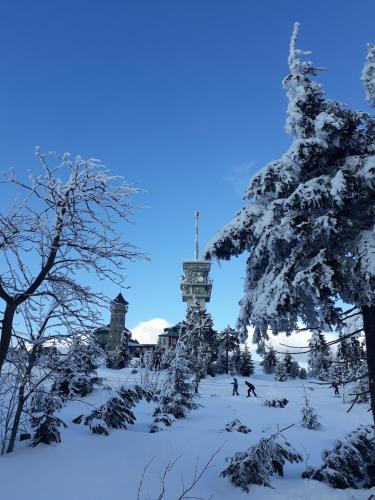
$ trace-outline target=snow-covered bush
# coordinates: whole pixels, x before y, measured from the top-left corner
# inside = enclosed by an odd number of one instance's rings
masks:
[[[344,439],[337,442],[332,450],[324,450],[322,453],[323,465],[317,468],[308,468],[302,475],[303,478],[313,479],[324,482],[335,488],[343,489],[350,488],[362,488],[372,486],[368,476],[367,466],[373,463],[374,459],[374,431],[372,426],[361,426],[349,433]]]
[[[106,403],[95,409],[88,416],[80,415],[72,421],[77,424],[84,423],[84,425],[88,425],[93,433],[108,435],[108,429],[112,428],[119,429],[121,428],[126,429],[129,425],[133,425],[136,419],[132,409],[143,397],[147,398],[151,396],[137,385],[132,389],[123,387],[117,392],[116,396],[111,397]]]
[[[263,405],[268,407],[283,408],[287,405],[289,401],[285,398],[281,399],[264,400]]]
[[[251,430],[251,429],[245,425],[238,419],[234,419],[226,424],[224,429],[228,432],[238,432],[246,434],[252,431]]]
[[[150,433],[153,433],[162,431],[171,426],[175,419],[172,414],[162,412],[160,409],[156,409],[158,410],[154,412],[154,420],[153,424],[150,425],[149,430]]]
[[[230,463],[228,467],[220,473],[224,477],[229,477],[232,483],[237,486],[248,492],[251,484],[271,486],[271,476],[276,473],[283,477],[283,469],[286,462],[300,462],[303,460],[301,454],[284,439],[279,434],[266,438],[262,438],[259,442],[243,452],[237,452],[234,456],[229,459]]]

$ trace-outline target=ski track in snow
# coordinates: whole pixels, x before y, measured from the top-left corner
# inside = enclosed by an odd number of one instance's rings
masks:
[[[169,461],[180,457],[167,478],[165,500],[176,500],[180,493],[182,477],[186,485],[193,476],[197,459],[200,466],[204,465],[216,449],[222,446],[222,450],[197,486],[191,491],[191,496],[221,500],[234,500],[248,498],[252,500],[321,499],[340,499],[353,500],[368,499],[374,490],[335,490],[317,481],[303,480],[299,477],[307,464],[286,464],[284,478],[273,477],[272,488],[251,486],[248,494],[233,486],[228,479],[218,477],[225,466],[225,458],[247,448],[261,438],[291,424],[297,424],[285,433],[287,440],[303,454],[308,464],[314,466],[321,463],[321,451],[325,448],[332,448],[334,441],[362,423],[371,423],[371,417],[366,405],[356,405],[348,415],[341,399],[333,397],[332,389],[297,379],[281,383],[266,375],[259,373],[251,378],[260,397],[247,398],[243,377],[237,377],[240,385],[240,397],[231,397],[231,377],[224,375],[208,378],[201,383],[200,409],[194,411],[185,419],[178,420],[165,432],[150,434],[146,431],[152,422],[153,405],[142,401],[135,409],[136,423],[127,430],[110,430],[110,436],[93,435],[86,426],[73,424],[72,419],[82,413],[90,412],[93,406],[101,403],[109,396],[104,390],[96,391],[80,401],[69,402],[61,412],[61,417],[70,427],[66,430],[62,429],[62,443],[58,445],[40,445],[34,450],[19,442],[15,453],[0,457],[0,500],[136,500],[139,483],[145,465],[152,459],[143,481],[140,500],[155,500],[159,494],[161,473]],[[301,428],[298,424],[303,404],[303,385],[314,390],[308,390],[312,406],[316,409],[323,427],[322,431],[313,431]],[[128,369],[117,371],[102,369],[100,373],[108,384],[116,388],[123,384],[130,385],[136,381]],[[253,431],[249,434],[223,432],[225,424],[237,417]],[[290,402],[285,409],[262,407],[262,399],[286,397]]]

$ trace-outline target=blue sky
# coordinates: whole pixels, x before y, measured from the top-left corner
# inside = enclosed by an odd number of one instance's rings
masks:
[[[313,51],[313,61],[330,70],[318,76],[329,96],[366,110],[359,78],[368,42],[375,42],[375,5],[373,1],[323,1],[235,0],[129,1],[67,0],[60,2],[48,0],[27,1],[3,0],[0,5],[0,170],[13,166],[19,174],[37,166],[33,156],[34,145],[40,145],[45,150],[67,151],[100,158],[112,171],[145,190],[134,202],[148,207],[135,210],[134,226],[119,226],[118,230],[150,256],[151,262],[129,263],[125,294],[129,301],[128,326],[157,317],[176,322],[184,316],[185,308],[180,298],[179,283],[183,260],[193,257],[193,213],[197,207],[201,214],[201,247],[243,205],[242,194],[251,176],[264,165],[284,152],[291,140],[283,131],[287,101],[280,81],[287,73],[288,44],[294,20],[301,21],[299,47]],[[209,308],[219,329],[235,321],[241,296],[245,257],[213,266],[214,287]],[[92,287],[114,296],[119,292],[113,285],[87,277]]]

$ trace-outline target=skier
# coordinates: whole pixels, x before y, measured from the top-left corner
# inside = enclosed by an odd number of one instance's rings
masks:
[[[333,380],[330,386],[328,387],[331,388],[331,386],[334,390],[334,395],[336,396],[340,396],[340,395],[337,382]]]
[[[248,388],[248,392],[247,397],[251,397],[251,391],[255,397],[258,397],[256,393],[255,392],[255,387],[251,382],[245,381],[245,385],[246,384]]]
[[[239,395],[238,390],[238,382],[236,378],[234,376],[233,378],[233,382],[231,383],[233,386],[233,390],[232,394],[233,396],[235,395]]]

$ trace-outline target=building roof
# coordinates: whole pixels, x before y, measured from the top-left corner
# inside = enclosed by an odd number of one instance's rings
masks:
[[[181,333],[184,333],[186,329],[186,325],[184,321],[182,321],[170,327],[165,328],[163,332],[164,333],[159,334],[159,336],[168,337],[179,337]]]
[[[114,302],[126,305],[128,305],[128,302],[126,301],[121,293],[121,291],[113,301]]]

